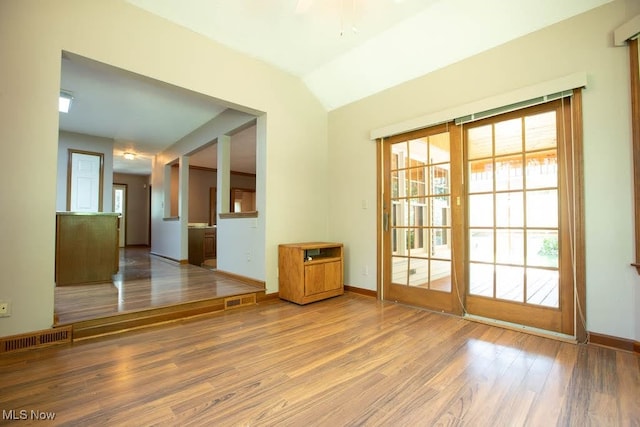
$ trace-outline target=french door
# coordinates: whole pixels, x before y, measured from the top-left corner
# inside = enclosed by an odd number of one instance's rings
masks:
[[[383,206],[384,223],[383,243],[385,251],[383,274],[383,298],[449,312],[460,312],[459,296],[456,279],[462,276],[462,264],[454,264],[454,248],[459,250],[460,233],[454,227],[454,217],[461,217],[462,212],[458,206],[461,171],[461,154],[458,134],[449,131],[449,127],[445,125],[403,135],[383,141],[385,180]]]
[[[583,211],[576,202],[576,169],[571,100],[563,99],[461,125],[452,123],[389,138],[382,141],[383,171],[382,293],[385,299],[456,313],[463,313],[521,324],[569,335],[574,335],[576,270],[580,261],[580,220]]]
[[[466,238],[468,243],[467,262],[467,282],[465,308],[468,313],[507,321],[571,335],[574,333],[574,265],[575,245],[572,239],[572,215],[573,186],[570,100],[561,100],[470,124],[464,128],[467,194]]]

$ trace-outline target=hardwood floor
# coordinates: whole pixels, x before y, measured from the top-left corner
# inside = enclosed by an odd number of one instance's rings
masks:
[[[576,345],[490,326],[454,317],[348,293],[339,297],[303,306],[276,300],[263,301],[254,306],[231,310],[192,320],[38,350],[10,353],[0,356],[0,407],[3,418],[0,423],[9,424],[8,415],[28,417],[24,424],[46,425],[29,418],[32,411],[55,413],[55,425],[239,425],[343,426],[364,425],[401,426],[458,425],[479,426],[589,426],[640,426],[640,357],[635,354],[589,345]]]
[[[64,286],[57,286],[55,290],[55,301],[56,325],[60,325],[93,319],[196,301],[225,297],[259,291],[256,287],[193,265],[181,265],[175,262],[150,255],[148,248],[127,248],[120,250],[119,270],[112,283]]]

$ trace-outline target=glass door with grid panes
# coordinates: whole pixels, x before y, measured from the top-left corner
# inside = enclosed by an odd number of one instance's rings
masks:
[[[582,259],[575,239],[581,235],[575,225],[583,210],[576,205],[573,153],[571,100],[566,98],[469,123],[456,125],[451,123],[384,139],[381,144],[383,156],[382,179],[382,287],[383,298],[433,309],[506,321],[570,335],[574,333],[574,283],[576,261]]]
[[[383,143],[385,163],[385,213],[387,217],[384,238],[386,249],[384,291],[385,298],[440,310],[455,311],[452,249],[453,245],[452,222],[452,149],[451,136],[447,128],[437,128],[390,139]]]
[[[565,122],[570,116],[567,100],[504,115],[466,125],[464,131],[466,166],[467,212],[467,286],[465,304],[468,313],[569,334],[573,333],[573,292],[571,268],[571,244],[560,236],[567,231],[567,207],[560,200],[567,200],[567,172],[564,166],[570,163],[570,150],[565,149]]]

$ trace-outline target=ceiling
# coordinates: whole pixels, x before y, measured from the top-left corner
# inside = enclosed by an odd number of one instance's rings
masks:
[[[227,107],[216,99],[167,84],[70,53],[64,51],[61,64],[61,89],[73,93],[73,103],[68,113],[59,113],[59,128],[64,131],[103,137],[114,140],[113,172],[150,175],[154,155],[167,148],[222,113]],[[231,136],[232,152],[232,171],[255,174],[255,125]],[[216,146],[212,144],[190,156],[190,165],[217,169]],[[132,161],[124,158],[124,152],[136,153]]]
[[[428,73],[606,3],[611,0],[297,0],[126,0],[130,3],[203,35],[222,44],[278,67],[301,78],[329,111],[401,83]]]
[[[331,110],[443,67],[606,3],[613,0],[264,0],[125,0],[133,5],[185,27],[233,49],[262,60],[300,78],[327,109]],[[220,101],[65,52],[62,63],[61,88],[73,92],[74,101],[69,114],[60,113],[60,129],[114,139],[114,171],[149,175],[153,156],[212,119],[227,107]],[[239,160],[231,169],[255,174],[255,128],[232,135],[232,143]],[[215,150],[209,147],[209,151],[192,157],[191,162],[215,168]],[[138,155],[134,161],[125,161],[121,155],[126,151],[133,151]]]

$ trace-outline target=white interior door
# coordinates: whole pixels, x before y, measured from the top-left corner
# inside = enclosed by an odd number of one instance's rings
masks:
[[[69,184],[69,211],[78,212],[98,212],[102,210],[101,201],[102,169],[102,155],[98,154],[77,152],[70,152],[70,167],[71,165]]]

